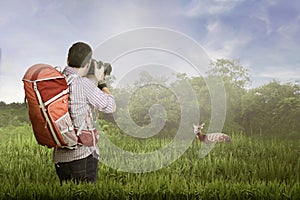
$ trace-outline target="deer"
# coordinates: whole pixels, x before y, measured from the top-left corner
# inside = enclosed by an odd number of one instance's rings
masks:
[[[204,134],[203,135],[202,130],[204,127],[205,123],[200,124],[202,125],[197,125],[193,124],[194,130],[194,132],[196,136],[200,141],[201,142],[205,142],[203,143],[208,144],[220,142],[225,143],[230,143],[231,141],[231,137],[224,133],[210,133]]]

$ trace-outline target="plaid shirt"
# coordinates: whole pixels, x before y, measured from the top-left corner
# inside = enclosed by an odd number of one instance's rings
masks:
[[[69,100],[69,111],[75,128],[79,128],[83,124],[83,129],[88,130],[94,129],[94,122],[91,118],[90,122],[85,121],[92,116],[91,112],[93,108],[100,112],[110,113],[114,111],[116,106],[115,105],[114,97],[103,92],[93,83],[86,77],[82,77],[72,68],[67,66],[63,72],[67,76],[71,74],[77,74],[77,76],[72,82],[69,88],[70,89]],[[63,148],[55,148],[53,154],[53,163],[64,162],[69,162],[75,160],[81,159],[93,154],[94,157],[98,159],[99,154],[99,150],[97,145],[92,147],[82,146],[78,146],[78,148],[74,150],[67,149]],[[85,124],[82,123],[86,122]]]

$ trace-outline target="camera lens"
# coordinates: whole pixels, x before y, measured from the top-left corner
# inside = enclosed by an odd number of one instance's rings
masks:
[[[108,63],[104,63],[104,74],[106,75],[110,75],[112,70],[112,68],[110,64]]]

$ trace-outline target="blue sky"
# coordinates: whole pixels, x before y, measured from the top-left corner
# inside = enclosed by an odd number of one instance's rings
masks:
[[[244,67],[249,69],[252,80],[252,87],[256,87],[266,83],[273,79],[283,82],[294,82],[300,79],[300,1],[288,0],[210,0],[174,1],[170,0],[162,1],[139,0],[125,1],[116,0],[108,1],[51,0],[46,1],[30,0],[20,1],[0,1],[0,101],[11,102],[22,102],[24,96],[22,78],[27,68],[36,63],[47,63],[53,65],[65,66],[67,52],[71,44],[76,41],[84,41],[95,47],[112,37],[128,31],[145,27],[158,27],[179,32],[191,38],[201,46],[212,60],[220,58],[231,59],[238,59]],[[123,68],[117,66],[113,69],[120,74],[127,67],[125,62]],[[178,71],[182,70],[179,66]]]

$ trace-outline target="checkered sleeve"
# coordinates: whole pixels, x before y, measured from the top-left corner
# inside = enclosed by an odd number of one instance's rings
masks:
[[[111,113],[114,112],[116,107],[114,98],[112,95],[105,93],[102,91],[89,80],[86,77],[83,81],[84,85],[84,91],[88,102],[95,108],[99,111],[107,113]]]

